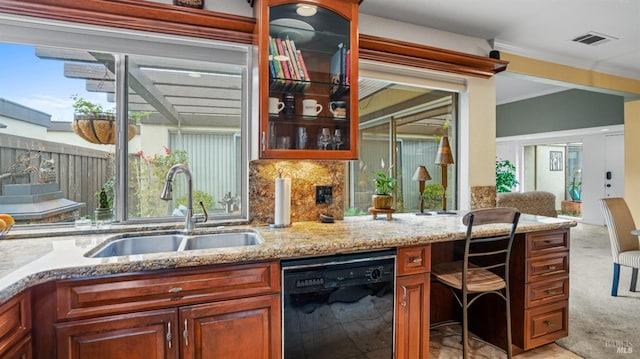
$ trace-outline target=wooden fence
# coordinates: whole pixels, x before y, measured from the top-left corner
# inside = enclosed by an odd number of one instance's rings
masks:
[[[97,193],[105,182],[114,175],[113,155],[106,151],[99,151],[83,147],[5,134],[0,134],[0,174],[6,173],[10,166],[15,163],[19,156],[30,151],[34,154],[39,152],[41,159],[54,159],[57,181],[65,198],[77,202],[87,204],[80,209],[81,216],[93,214],[93,210],[97,207]],[[0,180],[0,195],[4,195],[2,185],[9,184],[38,183],[33,181],[29,175],[9,176]],[[40,164],[33,164],[36,168]]]

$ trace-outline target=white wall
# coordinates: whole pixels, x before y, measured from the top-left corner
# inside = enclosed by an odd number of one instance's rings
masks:
[[[499,156],[516,156],[517,176],[519,181],[524,181],[522,167],[524,160],[524,146],[540,144],[558,143],[581,142],[583,152],[582,175],[582,217],[581,222],[598,225],[604,225],[604,220],[597,200],[604,197],[605,182],[603,174],[605,170],[605,147],[604,143],[606,135],[624,133],[624,126],[618,126],[587,128],[578,130],[553,132],[522,136],[502,137],[497,139],[497,149],[500,149]]]

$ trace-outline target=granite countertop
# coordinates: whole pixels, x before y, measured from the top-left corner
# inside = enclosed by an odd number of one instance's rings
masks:
[[[201,231],[220,230],[224,231],[251,230],[256,231],[264,238],[264,243],[245,247],[223,248],[101,258],[88,258],[83,255],[116,234],[114,233],[79,232],[69,231],[47,236],[29,236],[27,232],[15,235],[13,239],[0,240],[0,304],[26,288],[52,280],[184,267],[215,264],[295,258],[408,246],[463,239],[466,227],[462,225],[460,215],[417,216],[413,214],[394,214],[391,222],[379,217],[376,221],[370,216],[348,217],[331,225],[315,222],[297,222],[286,228],[275,229],[265,226],[236,225],[232,226],[200,228]],[[526,232],[569,228],[577,225],[575,221],[522,214],[517,232]],[[484,230],[487,234],[506,231],[506,227],[494,227]],[[119,231],[133,232],[134,227],[123,227]],[[135,228],[142,233],[150,233],[149,228]]]

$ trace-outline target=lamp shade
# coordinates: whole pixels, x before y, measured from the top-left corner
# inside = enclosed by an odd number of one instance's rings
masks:
[[[448,137],[444,135],[441,139],[437,150],[435,162],[437,164],[454,164],[454,160],[452,154],[451,148],[449,144]]]
[[[416,170],[412,178],[412,180],[417,181],[426,181],[431,180],[430,174],[428,172],[425,166],[419,166]]]

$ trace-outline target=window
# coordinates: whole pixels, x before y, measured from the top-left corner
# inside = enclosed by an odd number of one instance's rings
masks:
[[[193,174],[194,211],[201,211],[199,202],[203,203],[211,219],[247,219],[248,122],[251,78],[250,46],[203,40],[89,27],[80,37],[73,26],[48,23],[36,26],[16,20],[10,32],[0,34],[0,76],[3,80],[0,92],[0,211],[14,214],[18,223],[70,222],[81,216],[93,217],[99,202],[98,194],[103,188],[119,222],[171,220],[182,221],[187,200],[186,176],[179,174],[174,181],[173,199],[165,202],[159,199],[167,171],[173,164],[186,163]],[[74,99],[98,106],[110,116],[89,121],[87,116],[74,120]],[[21,193],[41,192],[39,198],[23,196],[21,200],[33,202],[33,211],[25,214],[6,197]]]
[[[420,207],[419,183],[412,179],[417,168],[422,165],[426,167],[431,179],[425,183],[424,202],[425,211],[442,209],[442,166],[435,163],[439,141],[443,135],[448,136],[455,160],[457,137],[457,120],[456,116],[457,96],[455,92],[438,90],[419,84],[406,83],[386,76],[382,79],[370,74],[368,77],[361,76],[359,83],[359,133],[360,139],[359,160],[352,163],[350,170],[351,186],[347,214],[364,214],[371,205],[371,196],[374,192],[373,180],[375,172],[391,173],[398,180],[394,208],[398,211],[417,211]],[[448,166],[447,209],[456,208],[457,189],[456,182],[457,171],[455,165]]]

